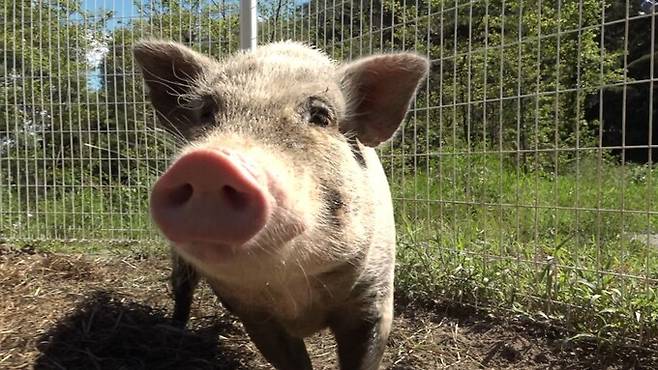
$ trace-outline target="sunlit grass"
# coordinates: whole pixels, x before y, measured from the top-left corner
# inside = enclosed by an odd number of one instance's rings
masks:
[[[658,174],[647,166],[627,165],[623,167],[584,159],[578,168],[571,167],[558,174],[541,171],[520,171],[494,157],[473,156],[469,157],[445,157],[432,163],[429,170],[391,176],[395,196],[399,239],[397,278],[398,289],[411,297],[426,300],[447,300],[515,312],[529,318],[567,327],[582,337],[613,341],[631,337],[645,342],[658,339],[658,245],[650,238],[658,232],[658,215],[654,214],[654,203],[658,198]]]

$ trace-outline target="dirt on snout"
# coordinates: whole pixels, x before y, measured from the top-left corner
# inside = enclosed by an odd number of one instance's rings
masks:
[[[0,246],[0,369],[270,369],[249,340],[237,319],[226,312],[205,285],[197,292],[191,319],[186,330],[170,325],[172,301],[167,283],[169,264],[165,258],[109,257],[37,253]],[[466,309],[459,310],[398,303],[394,327],[384,361],[385,369],[615,369],[658,369],[658,358],[651,354],[620,350],[601,352],[585,346],[570,347],[554,332],[513,322],[496,320]],[[337,369],[333,339],[327,331],[307,339],[315,369]]]

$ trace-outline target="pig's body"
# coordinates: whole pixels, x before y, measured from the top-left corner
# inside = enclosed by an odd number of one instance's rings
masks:
[[[226,269],[218,273],[201,269],[215,291],[231,306],[240,311],[247,310],[266,314],[282,322],[289,331],[303,337],[326,327],[328,317],[334,313],[341,314],[353,311],[354,306],[370,309],[375,313],[381,313],[380,302],[392,295],[392,284],[395,253],[395,227],[392,215],[391,197],[388,190],[387,181],[373,148],[364,148],[364,158],[368,166],[361,184],[353,184],[354,188],[363,187],[361,199],[344,199],[339,206],[345,208],[328,217],[329,224],[321,223],[315,227],[341,233],[339,237],[313,229],[306,231],[311,235],[319,234],[317,238],[311,237],[291,241],[291,249],[309,249],[311,244],[318,250],[317,254],[290,260],[283,256],[277,257],[282,263],[275,264],[256,255],[247,263],[255,269],[246,268]],[[362,219],[372,220],[373,224],[365,226],[361,223]]]
[[[219,64],[177,44],[147,40],[135,47],[135,55],[144,72],[152,100],[162,122],[192,142],[154,186],[151,209],[155,221],[171,243],[176,257],[172,277],[176,303],[174,318],[185,323],[195,287],[200,277],[205,278],[225,305],[241,319],[248,333],[265,357],[278,369],[311,369],[302,338],[329,326],[337,338],[340,363],[343,369],[377,369],[392,322],[395,233],[391,197],[383,170],[373,147],[394,134],[420,81],[427,71],[427,61],[412,54],[394,54],[370,58],[339,67],[318,51],[295,43],[280,43],[262,47],[251,53],[241,53]],[[392,83],[382,78],[399,78]]]

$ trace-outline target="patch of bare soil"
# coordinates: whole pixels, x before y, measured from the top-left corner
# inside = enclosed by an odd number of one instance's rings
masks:
[[[0,369],[269,369],[247,337],[238,321],[224,311],[206,287],[197,292],[191,320],[186,330],[179,329],[169,323],[172,303],[167,282],[169,268],[167,260],[47,254],[13,250],[0,245]],[[565,347],[556,333],[535,327],[524,326],[510,320],[498,321],[470,311],[433,307],[429,309],[399,304],[394,328],[382,368],[399,370],[424,369],[657,369],[658,361],[655,355],[621,350],[604,352],[585,347]],[[328,333],[322,333],[306,340],[316,369],[336,369],[334,342]]]

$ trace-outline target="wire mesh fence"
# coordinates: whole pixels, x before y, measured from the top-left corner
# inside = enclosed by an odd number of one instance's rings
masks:
[[[300,40],[320,48],[339,61],[398,49],[421,53],[432,60],[432,70],[412,106],[401,133],[379,150],[393,190],[399,233],[398,288],[417,298],[439,297],[479,306],[496,307],[603,337],[622,337],[629,343],[651,347],[658,337],[658,208],[658,178],[653,168],[656,147],[656,19],[653,1],[536,1],[514,0],[462,1],[260,1],[259,6],[259,43],[288,39]],[[217,58],[238,50],[238,4],[234,1],[2,1],[2,66],[0,142],[0,236],[14,240],[160,241],[147,216],[148,190],[155,176],[164,169],[177,144],[159,131],[129,53],[132,42],[147,35],[178,40]]]

